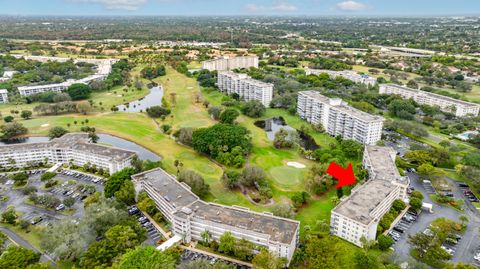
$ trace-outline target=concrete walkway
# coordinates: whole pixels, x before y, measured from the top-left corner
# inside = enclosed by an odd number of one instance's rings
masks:
[[[159,226],[156,222],[148,213],[141,211],[144,216],[147,217],[147,218],[153,225],[162,235],[163,237],[167,239],[167,240],[171,238],[171,232],[167,232],[163,230],[161,226]]]

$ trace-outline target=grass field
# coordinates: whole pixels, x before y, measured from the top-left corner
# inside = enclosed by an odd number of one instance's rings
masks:
[[[214,124],[202,102],[197,102],[199,91],[196,81],[168,68],[166,76],[154,80],[164,86],[166,100],[172,110],[172,114],[163,121],[156,122],[143,113],[110,112],[109,106],[133,100],[142,96],[147,93],[146,89],[125,93],[124,97],[116,97],[115,94],[120,94],[121,89],[115,89],[108,92],[96,93],[92,96],[95,105],[100,106],[101,101],[105,112],[96,112],[86,115],[71,114],[67,115],[36,117],[29,120],[18,119],[29,129],[30,135],[46,135],[51,127],[61,126],[71,131],[79,131],[80,127],[87,124],[96,128],[99,133],[108,133],[136,143],[161,156],[163,165],[168,172],[175,174],[174,160],[180,160],[186,168],[193,170],[201,174],[210,186],[212,192],[205,200],[230,205],[237,205],[247,207],[257,211],[270,211],[271,207],[251,203],[248,198],[238,191],[228,191],[219,180],[223,172],[222,168],[204,156],[187,147],[178,144],[172,139],[158,130],[158,125],[165,124],[170,124],[174,130],[183,127],[206,127]],[[300,155],[298,149],[281,150],[274,148],[263,130],[253,125],[256,120],[242,115],[238,119],[238,123],[250,130],[254,147],[248,160],[250,164],[258,165],[265,170],[272,188],[273,198],[277,203],[289,202],[291,197],[295,192],[304,190],[304,178],[313,162],[305,159]],[[331,199],[335,194],[335,190],[323,196],[312,198],[310,204],[298,212],[297,219],[302,220],[302,225],[314,226],[319,218],[328,221],[332,204]],[[308,126],[305,122],[281,109],[268,109],[263,119],[279,116],[284,117],[288,124],[295,128],[299,128],[303,125]],[[203,90],[201,94],[203,100],[207,100],[213,105],[220,105],[224,97],[220,92],[214,91],[208,92]],[[335,143],[335,139],[325,134],[316,133],[310,132],[320,146],[328,148],[330,143]],[[305,164],[308,168],[300,169],[286,166],[286,161],[295,161]],[[175,93],[175,102],[171,97],[171,93]]]
[[[478,85],[473,85],[472,90],[471,92],[465,93],[459,92],[455,90],[450,88],[438,87],[434,86],[434,88],[447,91],[454,94],[458,94],[464,97],[469,101],[471,102],[480,103],[480,86]],[[385,74],[382,72],[386,69],[372,68],[366,66],[358,65],[354,65],[353,68],[354,71],[360,72],[368,74],[373,77],[380,77],[382,76],[388,79],[389,76]],[[404,72],[402,72],[408,75],[408,79],[406,80],[400,80],[405,84],[410,80],[414,79],[420,76],[420,75],[414,73]],[[374,69],[379,70],[380,74],[373,74],[369,72],[369,69]],[[427,86],[429,85],[422,83],[419,84],[420,87]]]
[[[133,101],[142,98],[150,92],[146,86],[149,80],[142,79],[144,86],[141,90],[134,89],[133,86],[130,90],[125,86],[117,86],[107,91],[96,91],[92,93],[89,99],[93,105],[93,110],[98,112],[105,111],[110,111],[111,107],[119,105]],[[18,104],[14,103],[4,104],[0,104],[0,112],[3,117],[11,114],[10,111],[13,110],[19,111],[28,110],[33,111],[34,107],[41,103],[37,103],[25,104]],[[140,66],[131,71],[131,76],[135,77],[139,76],[142,67]],[[18,118],[20,114],[13,114],[13,116]]]

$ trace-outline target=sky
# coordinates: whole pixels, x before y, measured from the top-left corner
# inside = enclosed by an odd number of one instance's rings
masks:
[[[185,16],[204,15],[273,15],[278,16],[282,15],[339,16],[426,16],[449,15],[480,15],[480,0],[0,0],[0,14],[5,15],[63,15],[67,16],[84,15],[109,15],[113,16],[120,15],[181,15]]]

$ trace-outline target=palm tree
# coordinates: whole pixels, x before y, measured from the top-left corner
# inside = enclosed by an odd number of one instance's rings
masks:
[[[209,244],[211,239],[211,235],[209,231],[207,230],[205,230],[205,231],[201,233],[201,235],[202,239],[205,244]]]

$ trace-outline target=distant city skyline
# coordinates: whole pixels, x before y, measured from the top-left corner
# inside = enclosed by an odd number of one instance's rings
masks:
[[[480,1],[466,0],[458,0],[454,1],[448,0],[39,0],[0,0],[0,15],[32,15],[81,16],[90,15],[94,16],[111,15],[134,15],[139,16],[150,15],[181,15],[186,16],[205,15],[287,15],[332,16],[445,16],[480,15]]]

